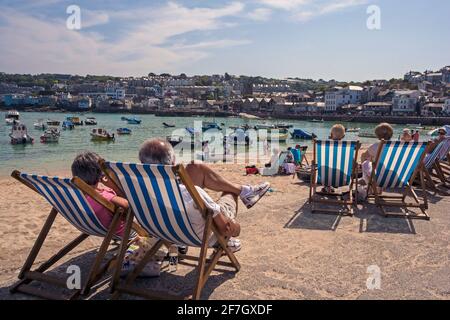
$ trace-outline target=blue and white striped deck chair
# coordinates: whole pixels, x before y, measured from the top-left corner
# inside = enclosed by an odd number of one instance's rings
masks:
[[[89,236],[96,236],[104,238],[83,288],[83,292],[75,290],[68,299],[77,298],[80,293],[87,294],[96,280],[103,275],[112,260],[110,259],[105,265],[101,265],[112,239],[120,240],[112,230],[117,230],[120,216],[124,211],[99,195],[79,178],[67,179],[27,174],[14,171],[12,176],[44,197],[52,207],[49,215],[19,275],[20,281],[11,288],[11,292],[21,292],[49,299],[61,299],[61,296],[56,296],[43,290],[36,290],[34,286],[29,285],[33,280],[59,285],[66,288],[66,279],[57,278],[43,273],[82,242]],[[81,234],[38,268],[32,271],[32,266],[51,228],[58,213],[62,216],[72,225],[81,232]],[[105,228],[100,222],[86,199],[85,194],[109,210],[113,216],[110,228]]]
[[[359,141],[314,140],[314,145],[312,171],[310,191],[310,203],[312,203],[312,212],[318,211],[326,213],[343,214],[353,215],[353,207],[357,202],[357,197],[354,197],[352,191],[357,192],[357,184],[356,177],[357,161],[360,145]],[[343,210],[320,208],[316,208],[315,203],[320,203],[330,205],[344,206]],[[330,192],[332,188],[348,187],[348,191],[344,193]],[[316,190],[318,186],[323,187],[324,191],[318,192]],[[345,201],[344,196],[348,194],[349,199]],[[330,197],[334,199],[327,199]]]
[[[385,216],[390,216],[420,218],[430,219],[427,213],[428,204],[425,192],[422,203],[411,185],[419,173],[422,189],[425,190],[423,163],[428,142],[422,142],[381,141],[378,149],[377,156],[373,164],[373,171],[370,179],[368,191],[368,196],[375,198],[375,203],[378,205]],[[410,208],[419,208],[423,214],[415,214],[408,212],[401,214],[386,213],[384,206],[391,207]],[[385,190],[400,190],[401,196],[383,195],[379,195],[378,189]],[[415,202],[411,203],[406,202],[406,198],[408,194],[412,196]]]
[[[440,163],[447,157],[450,151],[450,137],[446,137],[445,139],[438,144],[431,154],[426,154],[424,161],[424,170],[425,176],[429,185],[433,191],[438,191],[437,185],[431,176],[435,176],[440,179],[441,183],[438,185],[442,186],[447,187],[447,179],[443,170]],[[435,170],[436,174],[433,174],[433,169]]]
[[[112,287],[115,293],[112,297],[117,298],[121,291],[147,297],[159,296],[174,298],[165,294],[138,291],[130,285],[135,279],[152,256],[156,253],[160,246],[174,244],[201,248],[200,258],[186,257],[198,261],[199,275],[194,292],[193,299],[199,299],[203,287],[210,273],[224,252],[230,258],[231,263],[219,263],[223,265],[234,267],[238,272],[239,266],[237,260],[227,247],[225,238],[218,234],[212,219],[212,213],[207,210],[203,201],[186,172],[183,166],[175,166],[136,164],[102,161],[101,165],[106,175],[116,182],[120,186],[129,202],[132,212],[129,223],[133,215],[141,226],[152,236],[159,240],[148,254],[128,277],[124,286],[119,285],[118,268],[114,277]],[[205,233],[201,236],[196,234],[185,206],[180,187],[181,182],[190,194],[206,220]],[[219,242],[219,246],[205,272],[206,254],[211,233],[214,233]],[[119,260],[123,258],[124,250],[123,248]]]

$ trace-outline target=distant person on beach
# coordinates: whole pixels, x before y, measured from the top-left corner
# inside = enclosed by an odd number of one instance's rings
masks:
[[[77,155],[73,162],[71,167],[72,175],[81,179],[96,190],[102,197],[116,205],[126,209],[129,207],[128,201],[121,197],[117,196],[118,190],[114,190],[112,185],[105,179],[99,164],[98,161],[101,158],[95,152],[84,152]],[[105,228],[109,228],[112,221],[112,215],[108,210],[93,199],[86,195],[87,200],[100,222]],[[122,236],[124,232],[125,221],[120,221],[117,230],[117,235]]]
[[[363,179],[366,185],[369,183],[369,180],[372,173],[372,162],[375,161],[376,156],[379,145],[379,141],[370,146],[361,156]],[[391,125],[387,123],[380,123],[375,129],[375,133],[376,137],[380,140],[385,140],[386,141],[391,140],[394,133],[393,129]]]
[[[408,129],[404,129],[400,138],[401,141],[404,142],[408,142],[412,141],[412,137],[410,133],[410,130]]]
[[[236,221],[238,202],[239,198],[247,208],[253,207],[266,193],[269,190],[270,184],[266,182],[258,185],[251,186],[232,183],[204,164],[198,164],[192,163],[186,166],[186,170],[207,207],[213,212],[213,218],[216,226],[219,232],[226,237],[230,238],[228,245],[232,251],[236,251],[240,250],[240,243],[238,239],[232,238],[239,236],[241,230],[240,225]],[[166,141],[162,139],[152,139],[146,141],[141,147],[139,153],[139,159],[144,164],[153,164],[176,165],[175,153],[173,147]],[[201,213],[196,206],[190,194],[184,185],[180,184],[180,189],[192,226],[199,237],[202,238],[205,226],[205,221]],[[222,192],[221,198],[216,202],[204,190],[205,188],[218,192]],[[217,241],[213,235],[209,242],[213,244]]]
[[[420,136],[420,134],[418,130],[416,130],[413,134],[412,136],[412,140],[415,142],[419,142]]]
[[[336,124],[331,128],[330,135],[330,139],[333,140],[340,140],[344,139],[346,130],[345,127],[341,124]]]

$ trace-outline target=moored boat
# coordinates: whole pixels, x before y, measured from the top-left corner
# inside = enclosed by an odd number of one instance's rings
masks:
[[[70,116],[72,117],[68,117],[65,119],[71,122],[76,126],[80,126],[83,125],[83,122],[79,117],[75,116]]]
[[[11,144],[15,145],[18,144],[25,144],[32,143],[34,142],[34,138],[33,138],[28,134],[26,126],[23,124],[17,124],[17,123],[13,125],[12,130],[9,136],[10,136],[11,140],[10,139]]]
[[[38,130],[43,130],[43,131],[47,129],[47,125],[45,121],[42,119],[38,119],[36,123],[34,123],[34,128]]]
[[[94,128],[90,134],[93,141],[114,141],[115,139],[115,135],[110,133],[106,130],[102,128]]]
[[[59,141],[60,136],[60,132],[58,128],[53,127],[46,130],[40,137],[41,144],[42,143],[55,143]]]
[[[52,120],[48,119],[46,123],[47,123],[48,126],[57,127],[60,125],[60,121],[56,120]]]
[[[97,122],[95,117],[87,117],[85,121],[84,122],[85,125],[97,125]]]
[[[360,131],[360,128],[346,128],[346,132],[351,133],[356,133]]]
[[[167,122],[163,122],[163,126],[166,128],[172,128],[177,127],[175,125],[166,123]]]
[[[310,133],[301,129],[294,129],[294,130],[291,134],[292,138],[295,139],[311,140],[315,138],[316,136],[312,133]]]
[[[359,132],[358,136],[360,137],[367,138],[376,138],[378,137],[374,134],[376,133],[368,132]]]
[[[132,118],[128,118],[125,120],[129,123],[127,124],[132,124],[137,125],[141,124],[142,120],[138,119],[134,117]]]
[[[71,121],[65,120],[62,125],[63,130],[73,130],[75,126],[74,125]]]
[[[118,130],[117,128],[117,133],[120,135],[128,135],[132,133],[132,130],[128,128],[119,128]]]
[[[12,125],[17,124],[21,121],[19,121],[20,115],[18,111],[16,110],[11,110],[5,115],[5,119],[6,125]]]
[[[310,122],[317,123],[323,123],[324,121],[324,119],[319,119],[321,120],[317,119],[314,119],[310,120]]]

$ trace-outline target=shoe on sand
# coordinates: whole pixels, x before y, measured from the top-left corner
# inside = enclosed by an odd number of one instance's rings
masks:
[[[245,206],[249,209],[255,205],[266,193],[269,189],[270,187],[270,183],[266,182],[255,186],[245,186],[240,196],[241,199]]]

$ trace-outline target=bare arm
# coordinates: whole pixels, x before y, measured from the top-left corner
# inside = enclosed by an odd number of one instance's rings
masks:
[[[110,200],[115,205],[125,209],[127,209],[129,208],[129,204],[127,200],[121,197],[117,196],[116,196]]]
[[[222,214],[218,214],[214,219],[215,224],[220,234],[226,237],[236,237],[240,235],[240,224],[227,217]]]

